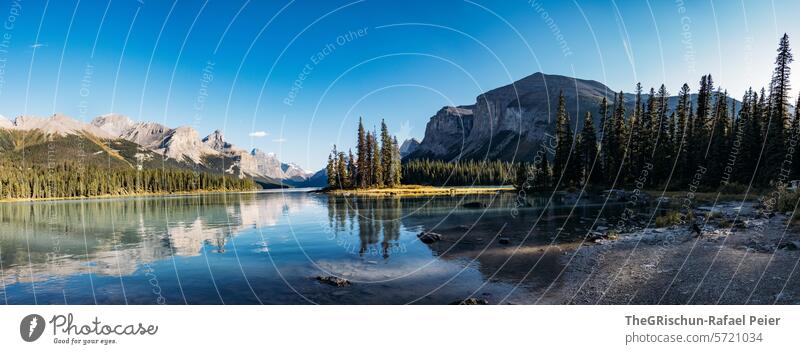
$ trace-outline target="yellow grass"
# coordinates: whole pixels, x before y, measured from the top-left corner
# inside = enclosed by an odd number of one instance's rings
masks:
[[[498,192],[513,191],[513,187],[442,187],[415,185],[403,185],[398,187],[386,188],[352,189],[332,190],[326,192],[335,195],[381,196],[417,196],[440,195],[455,195],[478,194],[493,194]]]

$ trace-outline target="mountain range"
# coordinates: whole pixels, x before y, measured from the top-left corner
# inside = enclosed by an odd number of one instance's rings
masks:
[[[227,142],[219,129],[202,138],[193,127],[185,126],[171,128],[155,122],[135,122],[121,114],[105,114],[85,123],[60,114],[46,118],[19,116],[12,121],[0,116],[0,157],[26,163],[48,163],[79,158],[88,165],[142,168],[185,168],[252,178],[265,187],[314,187],[326,185],[327,176],[324,169],[315,173],[309,172],[295,164],[282,162],[273,154],[254,149],[247,151]],[[616,91],[599,82],[557,75],[535,73],[511,84],[488,91],[477,96],[473,104],[443,107],[429,119],[423,140],[407,139],[400,148],[402,159],[531,161],[540,145],[553,130],[559,94],[563,91],[567,110],[574,128],[580,130],[585,112],[592,112],[595,125],[599,126],[599,105],[604,97],[613,105]],[[627,113],[634,108],[634,94],[624,94]],[[669,96],[668,108],[674,111],[678,101],[678,96]],[[730,98],[729,106],[741,107],[739,102]],[[690,98],[696,102],[694,93]]]
[[[194,128],[187,126],[172,128],[153,122],[135,122],[123,115],[109,114],[97,117],[88,124],[60,114],[56,114],[48,118],[20,116],[12,121],[0,116],[0,156],[25,163],[37,163],[79,159],[90,164],[118,165],[139,168],[184,168],[252,178],[265,187],[278,187],[287,186],[300,187],[324,185],[324,180],[294,164],[281,162],[276,155],[255,149],[249,151],[238,148],[225,140],[223,134],[218,130],[202,138]]]
[[[559,94],[564,93],[567,111],[574,127],[581,129],[585,112],[591,112],[596,128],[600,125],[599,106],[604,97],[611,106],[615,100],[616,91],[597,81],[579,79],[565,76],[536,73],[508,85],[480,94],[473,104],[460,106],[445,106],[432,116],[427,124],[424,137],[415,149],[406,152],[404,159],[471,160],[532,161],[540,145],[554,130]],[[634,104],[634,94],[624,94],[627,113],[632,111]],[[669,96],[668,108],[674,111],[678,101],[678,96]],[[729,106],[742,107],[739,102],[729,98]],[[693,94],[690,99],[696,104],[697,95]],[[643,101],[649,96],[643,94]]]

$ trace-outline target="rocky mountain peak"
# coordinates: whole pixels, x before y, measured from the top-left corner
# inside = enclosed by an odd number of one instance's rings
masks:
[[[114,136],[119,136],[133,127],[134,123],[129,117],[118,114],[110,113],[94,118],[90,124]]]
[[[403,157],[407,156],[415,151],[419,147],[420,143],[416,138],[411,138],[406,140],[401,144],[401,145],[399,149],[401,157]]]
[[[38,130],[48,134],[66,135],[87,133],[103,139],[124,139],[166,157],[182,162],[188,161],[192,163],[217,169],[221,166],[225,173],[237,173],[241,176],[248,176],[256,178],[263,178],[273,183],[284,181],[293,185],[297,185],[307,182],[311,174],[294,164],[283,164],[274,153],[266,153],[258,149],[249,151],[238,149],[226,140],[221,130],[216,130],[201,140],[197,131],[189,126],[181,126],[173,129],[155,122],[135,122],[125,115],[109,113],[95,118],[89,123],[80,122],[62,114],[56,114],[48,118],[42,118],[31,116],[19,116],[12,121],[0,116],[0,129],[29,130]],[[223,158],[220,164],[214,157]]]
[[[227,152],[233,150],[233,145],[225,141],[223,133],[219,130],[215,130],[215,131],[202,139],[203,144],[212,149],[219,152]]]
[[[111,135],[104,131],[93,126],[73,119],[60,113],[56,113],[48,118],[43,118],[25,115],[16,117],[13,123],[6,129],[27,130],[37,130],[47,134],[63,136],[80,134],[85,132],[101,138],[110,138]]]

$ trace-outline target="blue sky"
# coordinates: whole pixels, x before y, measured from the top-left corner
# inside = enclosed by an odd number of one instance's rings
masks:
[[[711,72],[717,83],[737,97],[749,86],[762,87],[769,79],[779,36],[786,31],[794,44],[800,34],[800,1],[576,1],[482,0],[400,1],[378,0],[349,1],[329,0],[220,1],[91,0],[3,1],[0,7],[0,113],[10,118],[23,114],[47,116],[57,111],[87,121],[100,114],[117,111],[136,120],[157,121],[169,126],[192,125],[204,136],[215,129],[223,130],[228,140],[241,147],[277,152],[284,161],[296,162],[309,169],[322,168],[331,144],[352,147],[354,126],[361,115],[369,128],[386,119],[394,135],[422,138],[428,118],[444,105],[472,104],[478,94],[539,71],[601,81],[615,90],[631,90],[637,81],[648,87],[665,83],[672,94],[686,81],[694,88],[701,74]]]

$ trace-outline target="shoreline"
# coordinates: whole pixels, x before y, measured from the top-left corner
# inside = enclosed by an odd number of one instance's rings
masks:
[[[399,187],[383,188],[351,189],[319,190],[318,192],[330,195],[343,196],[361,196],[394,197],[425,196],[448,195],[470,195],[493,194],[503,192],[512,192],[516,189],[510,186],[471,187],[469,186],[447,187],[440,187],[416,185],[404,185]]]
[[[648,227],[621,234],[617,238],[586,241],[577,245],[561,245],[563,253],[559,257],[564,270],[559,277],[562,286],[539,294],[539,303],[564,304],[798,304],[800,300],[800,278],[791,276],[791,271],[800,261],[800,254],[797,247],[800,242],[800,234],[795,227],[787,227],[790,217],[785,213],[778,213],[773,217],[763,217],[756,212],[755,203],[745,202],[744,209],[738,216],[734,209],[736,202],[721,206],[720,210],[727,219],[737,218],[738,222],[730,226],[724,225],[715,219],[701,220],[702,233],[698,236],[692,232],[690,225],[682,224],[663,227]]]
[[[101,200],[118,198],[123,199],[127,199],[141,197],[153,197],[176,196],[208,195],[219,194],[247,194],[273,190],[286,190],[282,188],[280,189],[262,189],[249,191],[247,190],[211,190],[193,191],[171,192],[173,193],[163,192],[133,193],[129,194],[108,194],[92,196],[64,197],[32,198],[24,198],[0,199],[0,204],[4,204],[34,202],[71,201]]]

